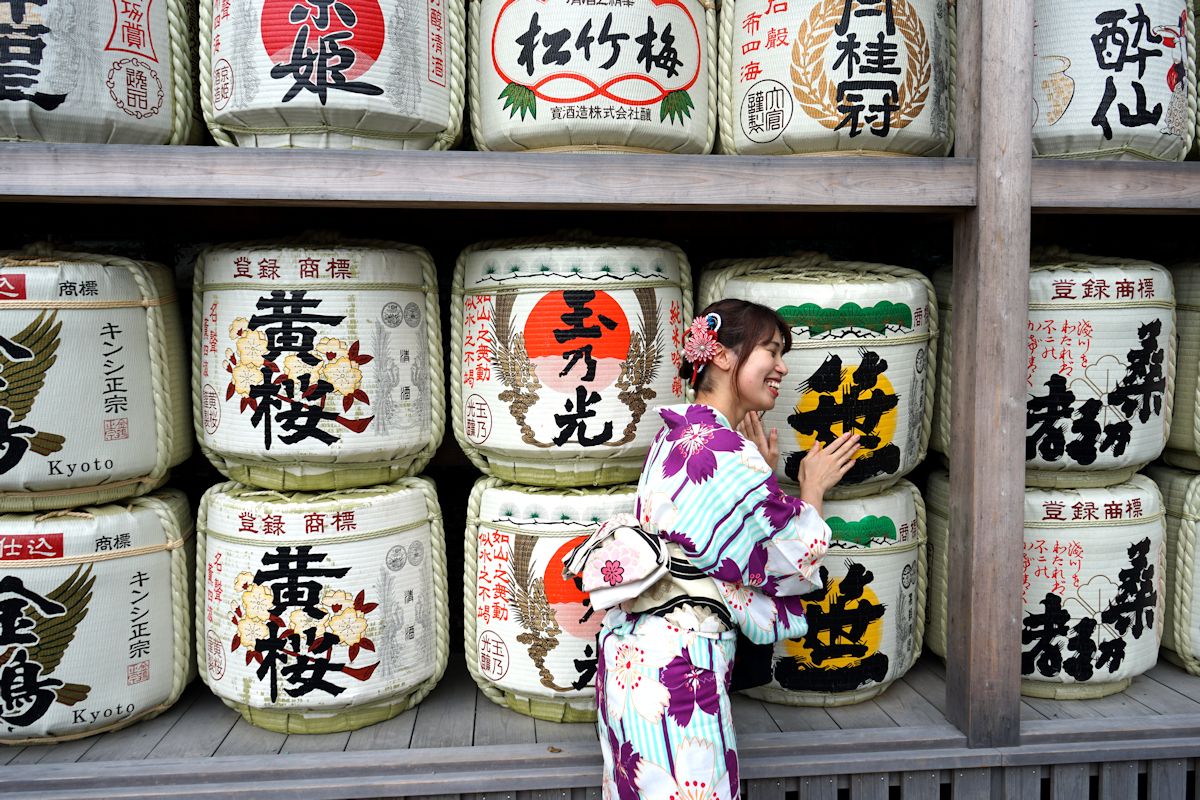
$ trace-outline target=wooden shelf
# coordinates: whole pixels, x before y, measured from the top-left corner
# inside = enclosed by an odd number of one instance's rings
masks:
[[[1146,162],[1083,161],[1060,159],[1034,159],[1032,166],[1032,208],[1035,213],[1103,213],[1109,214],[1200,213],[1200,162],[1165,163]]]
[[[0,200],[36,202],[268,205],[474,208],[791,211],[956,211],[975,204],[975,162],[971,159],[820,157],[673,156],[620,154],[571,154],[237,149],[233,148],[0,143]]]

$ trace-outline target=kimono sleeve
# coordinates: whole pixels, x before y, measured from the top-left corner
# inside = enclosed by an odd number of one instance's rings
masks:
[[[670,528],[659,524],[659,535],[681,545],[696,568],[719,581],[752,587],[769,596],[800,595],[821,586],[817,565],[829,545],[830,529],[813,507],[783,493],[769,467],[754,447],[749,444],[738,453],[721,453],[713,479],[689,486],[674,500],[674,514],[663,515],[661,522],[675,522]]]

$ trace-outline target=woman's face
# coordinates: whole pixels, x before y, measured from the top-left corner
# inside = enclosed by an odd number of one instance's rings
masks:
[[[750,412],[759,412],[769,410],[773,408],[779,395],[781,381],[789,372],[783,360],[783,339],[777,330],[770,341],[759,345],[745,357],[740,371],[737,376],[737,394],[741,404]]]

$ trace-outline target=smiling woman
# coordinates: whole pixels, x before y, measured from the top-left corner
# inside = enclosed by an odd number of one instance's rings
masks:
[[[738,765],[729,694],[738,630],[757,645],[803,636],[808,629],[800,596],[822,585],[818,567],[831,535],[820,515],[824,494],[851,468],[859,439],[847,433],[825,448],[815,445],[802,462],[800,500],[781,493],[772,469],[779,456],[776,431],[765,432],[758,416],[773,407],[787,369],[782,360],[792,341],[785,323],[770,308],[740,300],[726,300],[711,304],[688,328],[680,376],[697,388],[697,403],[659,409],[664,424],[653,443],[637,489],[637,518],[624,516],[602,526],[566,563],[590,591],[593,607],[619,602],[601,621],[596,685],[599,737],[605,760],[605,795],[623,798],[652,797],[697,786],[711,788],[722,799],[737,795]],[[660,558],[630,558],[629,547],[658,549]]]

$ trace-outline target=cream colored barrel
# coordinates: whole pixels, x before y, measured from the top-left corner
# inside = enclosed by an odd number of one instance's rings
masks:
[[[201,0],[200,70],[202,107],[208,127],[218,144],[232,146],[379,149],[447,149],[458,141],[461,131],[465,82],[465,14],[461,3],[442,0],[339,0],[327,3],[298,4],[285,0]]]
[[[550,150],[706,153],[712,149],[717,131],[717,25],[715,5],[699,0],[626,0],[616,3],[582,2],[578,0],[469,0],[471,64],[470,104],[474,141],[478,149],[503,151]]]
[[[1161,644],[1165,657],[1194,674],[1200,674],[1200,615],[1195,612],[1200,573],[1196,568],[1196,526],[1200,516],[1200,482],[1196,473],[1152,464],[1144,473],[1156,482],[1162,492],[1166,513],[1166,525],[1164,587],[1165,608]]]
[[[1027,334],[1026,486],[1106,486],[1122,482],[1162,453],[1170,427],[1175,368],[1175,304],[1170,272],[1149,262],[1049,252],[1036,256],[1030,275],[1030,301]],[[951,373],[944,369],[939,389],[937,445],[946,450],[952,428],[948,413]],[[949,309],[950,276],[944,269],[933,276],[942,306]],[[944,358],[948,364],[954,344],[946,337]]]
[[[190,6],[182,0],[136,0],[47,3],[43,0],[13,0],[0,21],[0,141],[28,141],[105,144],[180,144],[198,141],[200,131],[194,104],[194,19]]]
[[[1191,147],[1196,125],[1195,32],[1192,0],[1141,0],[1135,4],[1115,4],[1091,0],[1073,3],[1038,0],[1034,3],[1033,106],[1033,147],[1035,156],[1182,161]]]
[[[883,6],[873,0],[806,0],[766,3],[736,0],[722,6],[720,25],[720,102],[721,142],[724,152],[748,154],[803,154],[827,152],[855,152],[867,154],[944,156],[950,152],[953,136],[955,29],[953,5],[945,0],[894,0]]]
[[[544,486],[589,486],[637,481],[650,443],[662,424],[656,408],[681,401],[685,391],[677,373],[683,332],[691,317],[691,276],[685,255],[671,244],[639,241],[580,242],[512,242],[480,244],[465,249],[457,261],[452,298],[452,398],[455,436],[465,453],[483,472],[507,481]]]
[[[927,504],[928,526],[927,556],[929,567],[929,586],[925,646],[941,658],[946,659],[948,632],[948,588],[949,512],[949,473],[936,468],[929,473],[924,496]]]
[[[1200,263],[1188,262],[1170,268],[1176,299],[1176,319],[1178,335],[1174,404],[1169,436],[1162,459],[1173,465],[1191,470],[1200,470],[1200,426],[1196,422],[1196,415],[1200,405],[1197,401],[1197,395],[1200,391],[1200,280]]]
[[[808,634],[798,639],[781,641],[774,647],[771,683],[744,692],[753,697],[771,702],[804,706],[836,706],[862,702],[878,695],[909,670],[921,653],[925,622],[926,563],[924,549],[926,512],[920,494],[911,483],[903,481],[879,494],[854,500],[827,501],[823,510],[834,537],[820,569],[824,587],[804,596],[804,611],[808,624]]]
[[[103,503],[146,493],[166,481],[169,469],[185,460],[192,449],[187,400],[187,364],[173,276],[161,265],[109,256],[53,251],[43,245],[0,255],[0,431],[0,511],[30,511]]]
[[[165,490],[118,505],[88,506],[36,515],[0,515],[0,596],[5,616],[4,662],[0,666],[0,682],[6,687],[0,706],[0,743],[31,744],[59,742],[114,730],[159,714],[174,704],[193,675],[191,624],[192,517],[182,492]]]
[[[596,639],[604,613],[593,609],[585,592],[563,576],[564,558],[605,520],[619,513],[635,513],[636,486],[622,486],[599,490],[539,489],[507,484],[495,478],[477,480],[470,497],[464,543],[464,644],[468,669],[481,691],[494,702],[533,717],[563,723],[595,720]]]
[[[827,446],[845,431],[863,436],[856,463],[829,496],[848,497],[871,494],[893,484],[925,458],[932,416],[935,364],[933,357],[938,324],[933,288],[927,278],[913,270],[885,265],[831,261],[818,255],[713,264],[716,270],[702,281],[701,308],[724,297],[757,302],[776,310],[792,329],[792,350],[783,357],[788,370],[776,406],[763,417],[764,426],[778,428],[781,459],[776,472],[782,480],[797,483],[801,458],[818,441]]]
[[[352,730],[386,720],[419,703],[439,681],[447,664],[448,620],[445,543],[435,488],[427,478],[406,478],[386,486],[321,493],[282,494],[229,483],[214,485],[202,498],[198,525],[197,614],[196,635],[201,676],[212,691],[253,725],[285,733],[327,733]]]
[[[368,245],[230,245],[204,251],[196,264],[193,324],[195,431],[205,455],[227,476],[247,484],[272,489],[310,491],[376,485],[420,472],[438,446],[444,429],[444,386],[436,270],[427,251],[406,245],[380,243]]]

